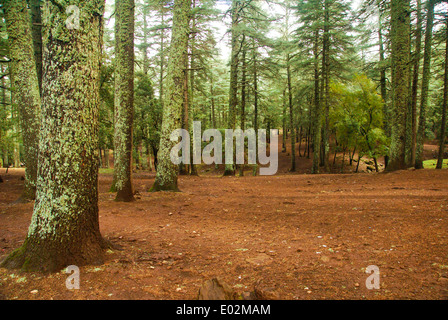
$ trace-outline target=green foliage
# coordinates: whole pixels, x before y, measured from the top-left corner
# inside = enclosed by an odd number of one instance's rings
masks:
[[[351,148],[357,147],[361,155],[365,155],[375,158],[387,154],[388,150],[388,140],[382,128],[383,110],[382,99],[376,91],[376,87],[374,83],[364,75],[356,75],[352,82],[347,84],[339,83],[331,83],[331,98],[332,107],[330,115],[330,124],[335,129],[338,142],[343,146]]]
[[[154,153],[156,154],[159,147],[162,118],[162,108],[159,100],[154,97],[153,83],[148,75],[141,72],[137,72],[135,81],[134,104],[134,145],[139,145],[142,141],[147,147],[151,147]]]

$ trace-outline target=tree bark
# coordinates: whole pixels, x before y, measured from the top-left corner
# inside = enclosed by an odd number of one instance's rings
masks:
[[[114,160],[114,175],[113,190],[117,192],[115,201],[129,202],[134,200],[132,181],[132,161],[133,139],[134,94],[134,0],[116,0],[115,5],[115,56],[115,96],[114,103],[115,107],[114,128],[114,145],[115,149]]]
[[[410,43],[410,7],[409,0],[391,0],[391,30],[392,62],[392,74],[393,112],[391,131],[390,159],[387,168],[388,171],[400,170],[406,168],[405,157],[406,133],[406,116],[409,99]]]
[[[66,13],[52,2],[48,2],[44,15],[43,43],[44,47],[43,68],[42,126],[39,143],[39,165],[35,206],[26,238],[22,246],[9,255],[2,263],[2,267],[15,268],[30,271],[54,272],[72,264],[79,265],[103,263],[103,251],[106,247],[106,243],[101,236],[99,229],[98,204],[98,123],[99,89],[104,1],[96,0],[87,1],[71,1],[84,12],[80,17],[80,28],[74,32],[65,27]]]
[[[444,91],[443,95],[442,114],[441,127],[439,145],[438,161],[437,162],[436,169],[442,169],[444,156],[444,152],[446,133],[446,119],[447,115],[448,93],[448,16],[446,17],[445,32],[446,40],[445,55],[445,59],[444,82]]]
[[[428,92],[430,73],[431,56],[432,38],[432,34],[434,15],[434,0],[428,0],[427,5],[427,18],[426,25],[425,42],[424,49],[422,82],[421,93],[420,111],[418,127],[416,144],[415,167],[417,169],[423,169],[423,149],[426,125],[426,111],[428,96]]]
[[[236,115],[236,110],[238,102],[237,100],[238,72],[238,62],[239,64],[238,56],[240,47],[238,39],[239,37],[239,32],[237,31],[239,20],[239,0],[232,0],[232,9],[231,42],[231,51],[230,74],[229,102],[228,129],[235,129]],[[235,163],[231,164],[225,164],[224,176],[233,175],[235,174]]]
[[[314,36],[313,52],[314,56],[314,113],[313,144],[313,159],[311,173],[315,174],[319,173],[320,148],[321,140],[321,115],[319,93],[319,69],[318,54],[319,56],[318,39],[319,31],[317,29]]]
[[[291,165],[290,169],[291,173],[296,171],[295,142],[295,132],[294,115],[292,99],[292,86],[291,81],[290,60],[290,56],[288,52],[286,59],[287,67],[287,76],[288,94],[288,98],[289,116],[291,135],[290,133],[291,151]]]
[[[184,69],[183,58],[188,45],[189,25],[189,17],[191,2],[190,0],[175,0],[173,10],[173,20],[172,35],[169,53],[167,76],[165,84],[165,93],[160,146],[157,155],[154,155],[157,160],[157,171],[155,181],[150,191],[179,191],[178,186],[178,166],[172,163],[170,156],[171,149],[178,143],[170,140],[170,136],[173,130],[181,128],[182,115]]]
[[[32,32],[33,43],[35,56],[35,61],[38,79],[39,87],[39,91],[41,95],[42,91],[42,29],[41,0],[29,0],[29,5],[31,10]]]
[[[421,50],[422,26],[421,4],[421,0],[417,0],[417,14],[416,37],[416,43],[413,64],[412,92],[411,101],[412,123],[412,131],[410,157],[410,164],[412,167],[415,163],[416,146],[417,132],[417,98],[418,84],[420,64]]]
[[[25,177],[25,186],[19,201],[35,200],[37,173],[38,138],[40,125],[40,113],[41,103],[37,71],[35,61],[34,50],[31,29],[30,18],[25,0],[3,0],[2,3],[4,11],[7,30],[8,34],[9,52],[11,60],[10,67],[12,93],[12,102],[17,105],[19,112],[19,117],[22,133],[24,148],[24,161],[26,166]]]

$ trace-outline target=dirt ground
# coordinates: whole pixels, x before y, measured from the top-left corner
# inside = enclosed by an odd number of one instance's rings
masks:
[[[138,200],[132,203],[113,202],[114,194],[107,192],[113,179],[111,174],[101,174],[99,181],[100,228],[104,237],[121,246],[121,250],[108,250],[104,265],[80,267],[80,290],[67,290],[65,282],[68,274],[61,272],[48,275],[0,269],[0,299],[194,299],[205,280],[218,277],[237,292],[252,291],[255,285],[264,287],[277,299],[448,299],[448,170],[410,170],[388,173],[306,174],[310,164],[308,159],[298,158],[299,175],[287,172],[289,158],[284,153],[280,159],[279,174],[274,176],[219,177],[219,173],[209,169],[199,177],[181,176],[179,180],[180,193],[147,193],[154,180],[154,173],[137,172],[133,177]],[[31,217],[34,203],[15,204],[23,186],[23,169],[10,169],[7,175],[3,168],[0,173],[4,181],[0,186],[0,260],[23,243]],[[366,289],[366,267],[376,265],[380,272],[380,289]]]

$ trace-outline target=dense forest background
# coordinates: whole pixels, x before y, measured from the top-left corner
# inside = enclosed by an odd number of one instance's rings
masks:
[[[360,291],[360,271],[365,277],[366,266],[377,266],[386,271],[389,290],[373,292],[369,297],[446,297],[446,250],[447,170],[419,170],[426,168],[447,168],[446,123],[448,93],[448,3],[441,0],[370,0],[362,1],[324,0],[214,0],[0,0],[0,161],[1,272],[9,297],[36,295],[27,288],[27,277],[17,279],[10,269],[56,273],[70,265],[84,267],[99,265],[82,297],[91,297],[100,288],[102,297],[110,297],[111,287],[124,297],[183,297],[194,294],[203,280],[223,276],[241,291],[262,281],[273,281],[285,297],[297,299],[313,294],[315,285],[321,297],[366,297],[369,287]],[[173,163],[170,153],[178,143],[170,135],[181,128],[189,131],[192,160],[197,149],[194,127],[199,121],[202,129],[246,129],[279,130],[279,145],[275,144],[276,135],[267,135],[267,145],[257,140],[257,147],[278,154],[281,169],[275,177],[261,175],[265,161],[260,153],[255,164],[215,163],[207,161],[228,151],[214,146],[206,163]],[[47,276],[35,278],[46,295],[53,298],[53,291],[67,298],[65,286],[61,292]],[[237,159],[236,150],[229,150],[229,158]],[[354,174],[365,169],[376,174]]]
[[[352,162],[352,155],[373,159],[377,171],[383,169],[395,145],[391,140],[396,121],[404,119],[404,151],[393,151],[393,154],[404,153],[406,167],[422,167],[421,151],[424,140],[441,140],[445,136],[446,90],[445,76],[447,31],[446,3],[439,1],[410,1],[407,19],[409,25],[404,35],[396,35],[397,39],[408,36],[406,61],[406,108],[400,111],[403,116],[397,117],[394,110],[394,96],[394,85],[392,80],[394,35],[390,33],[393,19],[390,1],[338,1],[334,0],[286,1],[203,1],[193,0],[188,17],[188,42],[184,60],[185,84],[183,88],[182,127],[188,128],[188,122],[201,121],[203,130],[210,128],[278,128],[283,134],[283,151],[289,135],[292,150],[298,150],[299,157],[313,157],[312,172],[330,172],[335,163],[330,155],[339,152]],[[153,170],[157,165],[173,17],[172,1],[136,0],[134,9],[133,49],[128,55],[135,55],[134,73],[132,137],[133,169]],[[99,144],[100,166],[106,168],[113,166],[111,156],[114,149],[114,101],[117,58],[114,31],[116,12],[114,1],[107,0],[104,19],[104,40],[101,68],[99,122]],[[5,20],[1,19],[1,65],[0,156],[2,166],[22,167],[25,162],[23,128],[20,124],[20,107],[13,98],[10,71],[11,59]],[[33,21],[33,37],[39,83],[41,88],[42,49],[39,35],[41,31],[41,1],[29,0],[30,17]],[[291,171],[295,170],[296,157],[291,157]]]

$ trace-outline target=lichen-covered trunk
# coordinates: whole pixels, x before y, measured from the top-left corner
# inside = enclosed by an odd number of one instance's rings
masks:
[[[134,68],[134,0],[116,0],[115,5],[115,84],[114,107],[114,176],[113,185],[111,190],[117,192],[115,200],[118,201],[128,202],[134,200],[132,181],[132,160],[133,138]]]
[[[444,151],[446,134],[446,119],[447,115],[448,93],[448,16],[446,17],[445,32],[446,40],[445,53],[445,60],[444,81],[444,85],[442,111],[441,127],[439,145],[438,161],[437,162],[436,169],[442,169],[444,155]]]
[[[40,109],[41,103],[37,71],[35,61],[30,19],[26,0],[1,0],[3,7],[8,35],[9,49],[10,59],[11,57],[10,69],[12,102],[18,107],[24,147],[24,161],[26,166],[25,177],[25,187],[20,199],[25,200],[35,200],[37,172],[38,138]]]
[[[291,55],[287,54],[286,61],[287,75],[288,97],[289,120],[289,125],[291,132],[290,136],[291,150],[291,164],[290,171],[295,173],[296,169],[296,159],[295,154],[296,156],[295,147],[295,134],[294,113],[292,99],[292,90],[290,60],[290,56]]]
[[[229,97],[229,113],[228,118],[227,129],[235,129],[236,115],[236,110],[238,102],[237,98],[238,82],[238,62],[239,64],[238,56],[240,48],[239,41],[238,42],[239,34],[238,30],[239,12],[239,1],[233,0],[232,5],[231,44],[230,76]],[[225,164],[224,176],[230,175],[234,175],[235,171],[234,164]]]
[[[320,148],[321,140],[321,111],[319,94],[319,71],[318,54],[319,56],[318,39],[319,31],[316,29],[315,33],[313,49],[314,59],[314,108],[313,143],[313,158],[311,174],[315,174],[319,173]]]
[[[190,145],[190,175],[195,176],[199,176],[196,166],[193,161],[193,150],[194,146],[193,141],[193,123],[196,119],[195,91],[195,80],[196,58],[197,54],[196,49],[196,19],[194,14],[192,18],[191,30],[193,30],[191,37],[190,46],[191,50],[190,61],[190,68],[192,69],[187,72],[189,79],[189,88],[188,92],[189,96],[189,123]],[[196,0],[192,0],[192,7],[194,11],[196,6]],[[188,52],[187,55],[188,58]]]
[[[28,0],[30,8],[31,13],[32,29],[32,35],[34,48],[35,60],[36,67],[37,71],[39,86],[39,92],[42,93],[42,34],[41,30],[42,26],[41,5],[42,0]]]
[[[434,4],[435,0],[428,0],[427,7],[427,15],[426,28],[424,50],[421,95],[420,110],[418,127],[416,144],[415,165],[416,169],[423,169],[423,147],[425,134],[426,124],[426,110],[428,97],[428,93],[430,74],[431,53],[432,43],[432,34],[434,15]]]
[[[103,0],[89,0],[87,1],[71,1],[81,10],[79,29],[74,31],[66,28],[65,21],[68,15],[50,0],[44,4],[43,17],[46,22],[43,29],[43,89],[41,130],[39,141],[39,163],[36,198],[33,214],[26,238],[22,246],[7,257],[1,266],[48,272],[58,271],[68,265],[80,265],[101,263],[106,244],[100,234],[98,211],[98,122],[99,88],[102,35],[102,17],[105,4]]]
[[[245,35],[243,35],[243,41],[242,45],[244,46],[242,50],[242,71],[241,82],[242,80],[241,87],[241,97],[240,122],[240,126],[241,130],[245,131],[245,122],[246,112],[245,108],[246,104],[246,84],[247,78],[246,80],[247,62],[246,57],[247,49],[245,44],[244,43],[245,39]],[[239,176],[244,176],[244,163],[239,165]]]
[[[391,25],[392,67],[392,95],[393,95],[391,135],[391,142],[389,155],[390,159],[387,168],[388,171],[392,171],[406,168],[405,157],[406,133],[406,116],[409,99],[410,49],[410,5],[409,0],[391,0]]]
[[[323,27],[322,64],[322,100],[324,115],[324,122],[322,138],[322,163],[324,167],[326,172],[329,172],[329,157],[330,153],[329,151],[330,147],[329,143],[330,137],[330,112],[329,95],[330,87],[329,83],[330,61],[329,57],[330,45],[329,15],[330,6],[329,0],[324,0],[324,20],[325,22]]]
[[[414,52],[413,69],[411,99],[412,125],[412,129],[410,157],[410,166],[414,166],[415,162],[416,145],[417,131],[417,97],[419,73],[420,66],[422,29],[421,0],[417,0],[417,17],[415,53]]]
[[[187,49],[189,32],[189,17],[191,0],[175,0],[173,10],[173,18],[172,35],[169,53],[167,76],[165,84],[165,93],[161,135],[160,140],[160,145],[157,157],[157,171],[155,181],[150,191],[179,191],[177,182],[178,178],[178,166],[173,163],[170,158],[171,149],[178,143],[175,141],[171,141],[170,136],[173,130],[181,128],[182,118],[184,67],[184,53]]]
[[[383,100],[383,129],[387,137],[390,137],[390,121],[389,106],[387,96],[387,91],[386,82],[387,80],[386,75],[386,71],[387,67],[385,65],[385,53],[383,41],[383,36],[382,15],[380,10],[380,14],[378,20],[378,28],[379,50],[379,54],[380,76],[380,93]],[[389,157],[387,154],[384,157],[384,164],[387,169]]]

